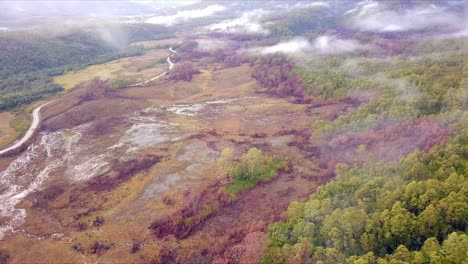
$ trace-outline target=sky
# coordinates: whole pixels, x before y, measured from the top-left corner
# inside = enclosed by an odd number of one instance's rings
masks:
[[[414,1],[409,3],[404,1],[378,1],[370,0],[350,2],[340,2],[340,0],[320,1],[278,1],[274,2],[214,1],[185,0],[175,1],[128,0],[124,1],[59,1],[55,0],[41,1],[8,1],[0,1],[0,29],[4,30],[16,26],[36,26],[42,23],[50,23],[52,19],[55,23],[58,19],[73,20],[111,18],[118,21],[131,23],[140,22],[170,26],[178,23],[190,21],[197,18],[217,16],[221,19],[213,24],[206,27],[207,31],[218,31],[236,33],[269,34],[268,30],[264,27],[262,19],[272,13],[282,12],[288,9],[320,8],[329,10],[334,13],[341,22],[341,26],[352,30],[366,32],[401,32],[431,28],[453,27],[457,25],[461,35],[466,35],[466,3],[462,1]],[[240,7],[251,3],[258,6],[253,8]],[[346,6],[350,7],[342,12],[336,10]],[[224,17],[218,15],[224,12],[232,17]],[[463,9],[465,12],[455,12]]]
[[[121,18],[135,16],[154,15],[160,13],[170,12],[174,14],[176,10],[196,3],[199,1],[138,1],[134,0],[122,1],[117,1],[113,0],[107,1],[58,1],[54,0],[44,1],[8,1],[0,1],[0,27],[24,27],[35,26],[60,19],[73,20],[78,20],[90,18]]]

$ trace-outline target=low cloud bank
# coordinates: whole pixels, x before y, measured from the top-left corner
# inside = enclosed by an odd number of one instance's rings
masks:
[[[313,1],[315,2],[307,1],[301,1],[296,3],[285,1],[277,1],[280,2],[273,7],[278,8],[284,9],[284,8],[288,9],[305,8],[311,8],[315,7],[320,8],[329,8],[330,6],[329,2],[321,1]]]
[[[312,44],[312,48],[313,52],[321,54],[331,54],[344,53],[351,52],[364,49],[366,47],[358,42],[358,41],[350,39],[341,39],[336,36],[332,36],[327,35],[316,38]]]
[[[303,8],[322,7],[330,7],[329,3],[325,2],[318,1],[318,2],[304,3],[300,3],[296,6],[298,7]]]
[[[227,42],[223,40],[211,39],[197,39],[198,47],[197,45],[197,50],[204,52],[207,52],[215,50],[222,49],[228,46],[228,44]]]
[[[213,24],[207,27],[208,30],[215,31],[219,31],[233,33],[244,33],[265,34],[269,34],[268,30],[264,29],[261,24],[261,19],[268,13],[262,9],[258,9],[243,13],[240,17],[235,19],[225,20],[219,23]]]
[[[468,37],[468,7],[465,11],[464,15],[464,19],[462,23],[461,24],[460,22],[461,26],[459,29],[452,32],[440,35],[441,38],[464,38]]]
[[[367,47],[357,41],[349,39],[343,39],[336,36],[330,35],[325,35],[316,38],[311,42],[303,38],[298,38],[290,40],[285,42],[281,42],[272,46],[266,47],[261,47],[253,48],[248,51],[253,52],[258,52],[262,54],[272,54],[276,53],[293,54],[303,53],[328,54],[335,54],[351,52],[361,50]]]
[[[414,8],[403,10],[391,10],[385,3],[370,1],[357,3],[354,8],[344,13],[345,16],[347,16],[350,27],[364,31],[385,32],[393,32],[415,30],[439,26],[449,26],[460,22],[460,17],[456,14],[449,11],[445,8],[434,5],[420,6]]]
[[[196,18],[206,17],[211,16],[217,13],[225,10],[225,7],[220,5],[210,5],[205,8],[201,9],[188,10],[178,11],[175,15],[163,16],[157,16],[149,18],[144,22],[152,24],[171,25],[182,22],[190,20]]]
[[[300,52],[304,52],[308,50],[310,50],[311,45],[310,44],[306,39],[301,38],[297,38],[289,41],[283,42],[281,42],[275,45],[258,49],[259,52],[263,54],[283,53],[288,54],[292,54]]]

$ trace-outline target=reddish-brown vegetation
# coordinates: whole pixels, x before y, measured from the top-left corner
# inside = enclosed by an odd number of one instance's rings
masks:
[[[192,75],[200,72],[194,69],[192,64],[190,63],[180,63],[176,65],[175,65],[173,69],[170,72],[170,79],[173,80],[180,80],[189,81],[192,79]]]
[[[188,194],[187,203],[182,209],[171,215],[158,219],[151,224],[150,229],[152,229],[155,236],[161,238],[170,235],[172,235],[179,239],[184,238],[191,234],[201,223],[221,208],[229,204],[231,201],[229,194],[225,192],[222,183],[217,183],[210,186],[200,193]]]
[[[36,193],[32,205],[33,208],[47,208],[49,202],[54,200],[64,192],[64,189],[60,186],[54,185],[42,191]]]
[[[372,129],[362,133],[348,133],[337,135],[331,135],[321,139],[310,141],[310,133],[304,131],[295,133],[296,137],[295,141],[291,144],[307,151],[309,155],[317,157],[321,165],[328,170],[333,169],[338,162],[345,162],[349,164],[363,162],[370,153],[375,159],[388,161],[392,160],[396,160],[407,155],[416,149],[427,151],[433,146],[441,143],[445,141],[451,129],[434,120],[427,118],[422,119],[412,120],[403,123],[391,122],[387,122],[383,121]],[[365,146],[365,148],[361,153],[357,153],[357,149],[361,146]]]
[[[266,247],[268,239],[266,234],[263,232],[256,231],[258,232],[253,232],[246,235],[241,242],[227,250],[222,257],[218,257],[213,263],[259,263],[262,257],[262,253]]]
[[[78,89],[80,89],[80,88],[85,90],[84,94],[81,97],[81,102],[88,101],[92,100],[101,99],[107,94],[111,91],[111,90],[107,83],[97,78],[95,78],[85,85],[82,84]]]
[[[108,175],[100,177],[90,181],[87,185],[87,189],[94,191],[107,191],[112,190],[122,183],[127,181],[131,177],[140,172],[146,170],[150,168],[155,164],[161,161],[162,157],[154,155],[145,155],[133,160],[121,162],[122,161],[116,161],[112,167],[112,169],[115,173],[108,173]],[[116,176],[111,176],[113,174]]]
[[[252,77],[258,81],[260,85],[268,89],[272,93],[279,96],[295,96],[301,98],[305,96],[305,89],[300,76],[293,72],[294,64],[284,58],[276,56],[267,56],[258,58],[250,63],[253,68]]]

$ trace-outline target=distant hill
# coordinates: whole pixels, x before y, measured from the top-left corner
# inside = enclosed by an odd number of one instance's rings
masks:
[[[96,27],[70,27],[57,32],[57,30],[44,29],[39,31],[25,31],[5,32],[0,34],[0,82],[0,109],[5,109],[26,103],[62,89],[50,81],[50,77],[63,73],[66,69],[74,69],[123,57],[135,55],[142,50],[136,47],[128,48],[129,43],[146,40],[167,38],[172,36],[169,29],[157,25],[137,24],[107,24]]]

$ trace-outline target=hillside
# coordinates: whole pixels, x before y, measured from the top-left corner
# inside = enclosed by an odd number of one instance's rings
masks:
[[[44,29],[37,32],[9,32],[0,34],[0,44],[2,48],[0,52],[0,87],[1,91],[0,102],[0,109],[5,110],[20,105],[25,104],[63,90],[60,86],[53,83],[50,78],[68,71],[75,70],[89,65],[102,63],[124,57],[141,55],[144,50],[133,47],[128,48],[129,43],[145,40],[167,38],[172,36],[169,30],[160,26],[136,24],[130,25],[121,25],[105,24],[97,28],[76,27],[72,26],[58,31],[53,31],[49,29]]]

